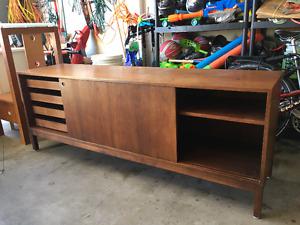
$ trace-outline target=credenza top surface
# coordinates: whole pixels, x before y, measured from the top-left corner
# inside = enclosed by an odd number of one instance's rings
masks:
[[[166,69],[151,67],[133,67],[111,66],[72,65],[68,64],[61,64],[52,66],[26,70],[27,71],[18,71],[22,75],[33,76],[52,77],[70,79],[86,80],[108,82],[125,83],[142,84],[182,88],[208,89],[253,92],[267,92],[272,91],[281,78],[281,72],[259,71],[227,70],[194,70],[172,69]]]

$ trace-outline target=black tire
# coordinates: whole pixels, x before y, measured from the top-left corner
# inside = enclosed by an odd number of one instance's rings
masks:
[[[278,127],[276,131],[276,137],[278,137],[284,133],[284,132],[288,127],[290,123],[292,115],[292,112],[290,111],[286,111],[288,112],[282,113],[280,112],[278,124]],[[291,82],[289,78],[285,78],[281,80],[281,87],[282,93],[288,93],[293,91],[294,90],[295,90],[292,84],[292,80]],[[279,102],[282,103],[282,102],[283,101]]]
[[[294,129],[297,133],[298,134],[300,134],[300,119],[293,115],[291,120],[292,124],[292,125]]]
[[[227,69],[246,70],[263,70],[270,71],[275,70],[273,66],[269,64],[261,62],[243,60],[241,61],[235,62]],[[288,127],[290,123],[292,115],[291,111],[289,111],[282,113],[280,111],[280,115],[278,121],[278,127],[276,131],[276,137],[277,137],[281,136]],[[294,90],[295,90],[293,85],[289,78],[283,78],[281,81],[281,87],[282,93],[288,93]]]

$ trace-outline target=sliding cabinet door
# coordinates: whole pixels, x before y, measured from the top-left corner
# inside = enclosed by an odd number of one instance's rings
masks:
[[[132,84],[110,83],[90,81],[72,80],[62,79],[61,81],[63,99],[65,110],[68,129],[70,135],[81,140],[115,148],[136,153],[177,162],[176,125],[176,109],[175,90],[174,88]]]

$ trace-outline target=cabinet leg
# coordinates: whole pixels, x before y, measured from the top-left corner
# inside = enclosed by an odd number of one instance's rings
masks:
[[[39,145],[37,136],[32,135],[31,138],[32,148],[36,151],[40,150],[39,149]]]
[[[2,127],[1,119],[0,122],[0,136],[3,136],[4,134],[3,125]]]
[[[30,138],[29,129],[28,131],[27,127],[22,127],[22,125],[20,124],[18,124],[20,137],[21,141],[22,144],[26,145],[30,144],[30,141],[32,144],[31,136]]]
[[[270,160],[270,166],[268,170],[267,177],[269,180],[272,176],[273,172],[273,160],[274,159]]]
[[[260,219],[261,217],[262,208],[263,196],[263,189],[264,191],[263,187],[259,188],[254,192],[254,209],[253,216],[256,218]]]

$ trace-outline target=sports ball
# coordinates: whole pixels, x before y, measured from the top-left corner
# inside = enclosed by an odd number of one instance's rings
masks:
[[[172,40],[178,43],[180,42],[180,40],[184,39],[188,39],[188,35],[184,33],[173,33],[172,38]]]
[[[208,51],[210,49],[210,45],[208,39],[202,36],[199,36],[195,38],[194,41],[195,42],[201,45],[201,49],[205,51]]]
[[[181,48],[179,44],[172,40],[167,40],[161,45],[160,50],[160,56],[161,60],[174,59],[181,53]]]

